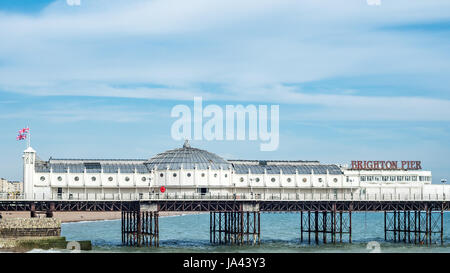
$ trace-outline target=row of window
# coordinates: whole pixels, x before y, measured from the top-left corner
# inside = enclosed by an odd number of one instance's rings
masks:
[[[431,181],[431,177],[429,176],[361,176],[361,181],[363,182],[367,181],[368,182],[376,181],[374,182],[382,182],[380,181],[386,182],[390,181],[391,182],[398,181],[396,182],[409,181]]]
[[[292,182],[292,179],[291,178],[287,178],[286,180],[288,183]],[[303,178],[302,180],[305,184],[308,181],[307,178]],[[244,177],[241,177],[240,180],[240,182],[244,182],[245,181]],[[274,178],[271,178],[271,182],[276,182],[276,178],[272,177]],[[322,178],[318,178],[318,182],[323,182],[323,179]],[[260,182],[260,178],[256,178],[255,180],[256,182]],[[337,180],[339,179],[335,178],[333,180],[335,183],[339,181]]]
[[[92,175],[91,179],[94,183],[96,181],[96,177]],[[108,176],[108,181],[112,182],[114,179],[111,175],[109,178]],[[41,176],[39,180],[44,181],[46,180],[45,176]],[[60,175],[59,177],[58,175],[57,180],[61,182],[63,179]],[[288,178],[285,180],[289,183],[292,182],[292,178]],[[79,177],[75,175],[74,180],[75,181],[79,181]],[[240,182],[244,182],[245,181],[244,177],[240,177]],[[144,183],[147,179],[146,177],[142,177],[141,179]],[[305,183],[308,181],[306,177],[301,180]],[[276,178],[272,177],[274,178],[271,178],[271,182],[276,182]],[[126,182],[130,181],[130,177],[125,177]],[[323,182],[323,178],[318,178],[318,182]],[[255,180],[257,183],[260,182],[260,178],[256,178]],[[333,180],[335,183],[339,181],[337,180],[339,179],[335,178]],[[187,173],[187,176],[189,177],[192,175],[189,173]],[[161,173],[160,177],[163,177],[163,173]],[[174,173],[173,176],[176,177],[176,173]],[[202,177],[204,177],[204,173],[202,173]],[[213,175],[216,177],[217,173]],[[225,174],[225,177],[227,177],[227,174]],[[151,178],[148,179],[151,180]]]
[[[90,180],[94,182],[98,179],[94,176],[92,176]],[[108,177],[108,181],[112,182],[114,179],[115,178],[111,177],[112,176]],[[41,176],[40,179],[41,181],[45,181],[46,180],[45,176]],[[61,182],[63,179],[60,175],[59,177],[58,175],[57,180]],[[74,181],[79,181],[80,178],[77,176],[75,176],[74,179]],[[146,177],[142,177],[141,179],[143,182],[147,181],[147,179]],[[125,181],[128,182],[130,181],[130,177],[125,177]],[[151,179],[152,178],[148,178],[149,182]]]
[[[173,175],[172,173],[173,177],[177,177],[177,173],[173,173]],[[187,175],[186,173],[187,177],[191,177],[191,173],[187,173]],[[164,173],[160,173],[160,177],[164,177]],[[205,177],[205,173],[201,173],[201,177]],[[215,179],[218,175],[216,172],[214,175]],[[225,174],[224,175],[225,178],[229,175]]]

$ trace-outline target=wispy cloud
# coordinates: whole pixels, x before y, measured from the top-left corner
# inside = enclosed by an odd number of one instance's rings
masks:
[[[43,105],[33,108],[28,107],[14,111],[0,111],[0,120],[6,120],[13,119],[26,120],[35,119],[44,120],[48,122],[57,123],[79,122],[83,121],[98,122],[133,123],[147,121],[149,120],[164,117],[164,115],[160,113],[160,108],[152,106],[151,108],[137,110],[129,106],[112,106],[95,104],[95,105],[87,103],[83,104],[77,103],[60,103],[52,105]]]
[[[6,13],[0,14],[0,59],[6,60],[0,68],[0,90],[43,96],[78,96],[140,98],[155,100],[189,101],[195,96],[203,96],[205,100],[280,103],[318,106],[311,111],[298,113],[297,118],[312,119],[326,119],[449,120],[449,101],[441,98],[428,98],[426,89],[421,96],[410,97],[403,89],[401,95],[381,96],[368,96],[363,89],[354,89],[347,93],[318,89],[312,95],[302,88],[302,84],[339,77],[364,76],[375,83],[379,74],[408,75],[407,81],[420,82],[429,75],[447,75],[450,70],[448,38],[440,35],[392,31],[396,26],[400,29],[423,22],[445,22],[450,16],[450,2],[403,1],[385,2],[379,7],[368,6],[364,1],[277,1],[216,1],[198,0],[112,1],[101,0],[97,1],[84,1],[80,7],[70,7],[63,1],[56,1],[37,15]],[[203,82],[222,86],[223,92],[198,86]],[[146,83],[154,87],[128,87],[136,83]],[[289,87],[284,83],[296,83],[300,88]],[[445,79],[439,85],[448,86],[450,79]]]

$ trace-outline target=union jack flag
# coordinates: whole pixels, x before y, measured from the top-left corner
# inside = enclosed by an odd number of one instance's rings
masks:
[[[17,140],[22,140],[26,139],[26,134],[19,134],[16,139]]]
[[[27,127],[28,128],[24,128],[20,130],[19,129],[19,134],[25,134],[29,132],[29,128]]]
[[[25,127],[27,128],[24,128],[18,131],[18,137],[17,135],[16,140],[25,140],[27,137],[27,133],[29,133],[29,129],[30,131],[29,127]]]

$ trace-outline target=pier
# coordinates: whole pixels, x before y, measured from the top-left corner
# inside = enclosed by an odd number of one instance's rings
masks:
[[[299,213],[299,233],[300,241],[312,244],[319,244],[352,242],[352,212],[384,212],[384,233],[386,241],[429,245],[435,242],[444,243],[444,212],[450,210],[449,200],[439,196],[424,198],[410,198],[406,200],[363,196],[337,199],[321,197],[323,199],[295,199],[299,196],[260,198],[253,198],[247,195],[219,196],[195,194],[181,198],[167,195],[154,196],[146,199],[141,196],[120,196],[119,200],[92,199],[79,199],[45,198],[38,200],[17,199],[13,200],[0,200],[0,211],[29,211],[32,217],[39,213],[43,213],[48,217],[52,217],[54,211],[68,212],[75,211],[122,211],[121,221],[122,243],[129,246],[159,247],[159,231],[159,212],[173,211],[180,212],[210,212],[210,243],[224,245],[256,245],[261,243],[261,213],[294,212]]]

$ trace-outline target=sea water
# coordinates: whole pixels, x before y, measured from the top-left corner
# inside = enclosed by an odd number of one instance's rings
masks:
[[[316,245],[313,241],[309,245],[307,241],[300,243],[300,213],[261,213],[261,244],[256,246],[221,246],[211,245],[209,241],[209,214],[203,214],[160,217],[159,224],[160,247],[156,248],[146,247],[127,247],[121,245],[121,220],[114,220],[68,223],[63,223],[61,233],[68,241],[75,240],[91,240],[93,245],[93,252],[235,252],[261,252],[265,253],[284,252],[369,252],[374,250],[367,245],[374,244],[379,245],[380,252],[450,252],[450,213],[444,213],[444,244],[440,245],[440,234],[433,234],[434,243],[430,246],[388,242],[384,241],[384,212],[353,212],[352,217],[352,244],[348,243],[348,235],[343,234],[343,243],[329,244],[322,244]],[[307,238],[306,232],[303,239]],[[410,235],[414,238],[414,234]]]

